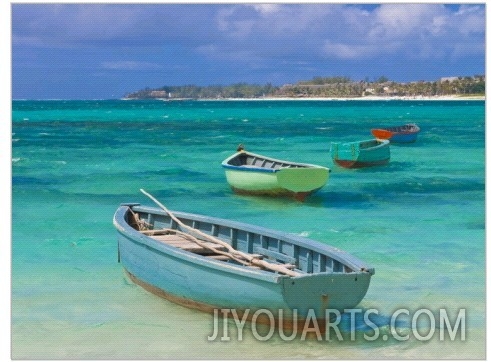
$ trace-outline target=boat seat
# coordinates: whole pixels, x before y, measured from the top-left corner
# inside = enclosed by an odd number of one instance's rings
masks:
[[[189,241],[181,236],[174,234],[157,234],[155,235],[148,235],[152,238],[159,241],[163,242],[167,244],[175,244],[188,243]]]
[[[173,234],[167,234],[165,235],[151,235],[152,238],[168,245],[176,247],[190,252],[199,254],[203,255],[210,254],[214,254],[214,251],[209,249],[202,246],[179,235]],[[202,241],[203,246],[210,246],[216,249],[221,251],[225,251],[226,249],[225,247],[212,242]]]
[[[151,237],[152,236],[156,235],[169,234],[169,229],[150,229],[148,230],[142,230],[140,231],[141,233]]]

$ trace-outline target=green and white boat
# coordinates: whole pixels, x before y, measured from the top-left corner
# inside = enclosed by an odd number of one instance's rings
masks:
[[[248,152],[239,147],[238,152],[229,157],[222,162],[222,165],[225,170],[226,179],[234,192],[241,194],[259,195],[280,196],[289,196],[293,197],[297,200],[302,201],[309,195],[323,187],[327,183],[331,169],[316,165],[280,160]]]

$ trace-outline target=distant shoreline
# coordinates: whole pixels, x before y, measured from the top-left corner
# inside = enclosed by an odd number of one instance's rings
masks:
[[[423,96],[419,97],[397,96],[366,96],[362,97],[273,97],[251,98],[235,98],[195,99],[196,100],[210,101],[214,100],[219,101],[225,100],[236,101],[249,101],[253,100],[262,101],[280,101],[284,100],[293,101],[386,101],[390,100],[429,101],[441,101],[446,100],[450,101],[459,100],[485,100],[485,96],[471,96],[467,97],[463,96]]]
[[[268,97],[246,98],[130,98],[122,97],[124,98],[90,99],[12,99],[12,101],[66,101],[70,100],[77,101],[85,101],[90,100],[97,101],[120,100],[128,101],[137,100],[149,100],[166,102],[179,101],[389,101],[393,100],[412,101],[474,101],[472,100],[486,101],[486,95],[478,96],[457,96],[418,96],[414,97],[404,96],[375,96],[353,97]]]
[[[149,100],[172,101],[388,101],[392,100],[425,101],[453,101],[480,100],[485,101],[485,95],[479,96],[465,96],[459,95],[451,96],[445,95],[447,96],[374,96],[352,97],[268,97],[246,98],[121,98],[121,100]]]

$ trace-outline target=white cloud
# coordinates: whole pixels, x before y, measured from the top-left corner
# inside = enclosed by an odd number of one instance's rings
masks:
[[[273,14],[278,12],[281,10],[281,6],[277,4],[254,4],[252,5],[251,5],[255,10],[262,14]]]
[[[230,8],[227,8],[219,9],[216,16],[216,20],[218,27],[219,31],[227,31],[229,30],[230,22],[228,19],[228,17],[234,14],[236,10],[235,6]]]
[[[373,14],[372,23],[371,36],[396,37],[405,37],[417,33],[419,29],[431,26],[433,18],[440,15],[445,9],[443,5],[425,4],[382,4]]]
[[[344,59],[352,59],[361,58],[365,57],[372,56],[374,52],[373,47],[366,45],[357,45],[338,43],[331,42],[330,40],[326,40],[323,46],[323,50],[325,54],[331,57],[339,58]]]
[[[345,61],[384,61],[390,57],[405,58],[415,62],[419,59],[425,62],[433,60],[454,59],[474,55],[484,54],[485,10],[483,6],[472,6],[450,7],[439,4],[389,4],[369,7],[328,4],[273,4],[233,5],[220,8],[215,19],[219,36],[197,48],[199,53],[213,59],[240,63],[249,66],[287,58],[295,62],[304,61],[313,63],[338,59]]]
[[[479,41],[484,44],[485,17],[483,7],[460,8],[458,12],[452,12],[449,8],[439,4],[384,4],[370,13],[351,13],[348,18],[351,25],[357,20],[362,26],[350,28],[350,35],[335,34],[329,34],[322,45],[325,55],[332,58],[351,59],[381,56],[395,54],[412,58],[441,58],[447,56],[465,56],[461,49],[470,48],[477,51],[476,40],[467,36],[471,34],[478,34]],[[339,22],[343,22],[342,18]]]
[[[440,4],[423,3],[419,4],[391,3],[373,6],[313,3],[309,4],[239,4],[218,5],[152,4],[139,5],[131,4],[97,4],[45,5],[13,4],[12,45],[80,47],[134,47],[149,46],[155,48],[173,46],[212,58],[247,62],[289,57],[295,61],[316,58],[362,59],[396,54],[404,56],[428,58],[451,56],[466,56],[462,49],[470,48],[477,52],[483,49],[485,24],[485,7],[475,5],[463,5],[456,9]],[[118,65],[129,67],[133,66],[128,63]]]
[[[149,62],[135,61],[106,61],[101,63],[101,67],[104,69],[115,70],[133,70],[152,69],[156,69],[160,68],[160,65],[153,63]]]
[[[478,43],[474,42],[472,43],[460,43],[453,47],[451,55],[452,58],[460,58],[464,56],[475,55],[484,54],[485,50],[485,44],[483,43]]]
[[[485,13],[484,9],[480,7],[474,6],[462,5],[459,10],[452,18],[455,23],[459,24],[458,29],[460,33],[466,36],[475,33],[482,33],[485,28]]]

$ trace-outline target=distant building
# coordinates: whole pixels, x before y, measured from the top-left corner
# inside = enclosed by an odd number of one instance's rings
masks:
[[[460,78],[458,77],[442,77],[440,80],[440,82],[446,82],[444,81],[452,82],[456,81]]]
[[[159,90],[154,90],[149,93],[149,95],[150,97],[155,98],[163,98],[167,97],[167,92],[163,90],[157,91]]]
[[[383,86],[384,93],[390,95],[396,95],[398,94],[398,90],[387,86],[385,86],[384,88]]]

